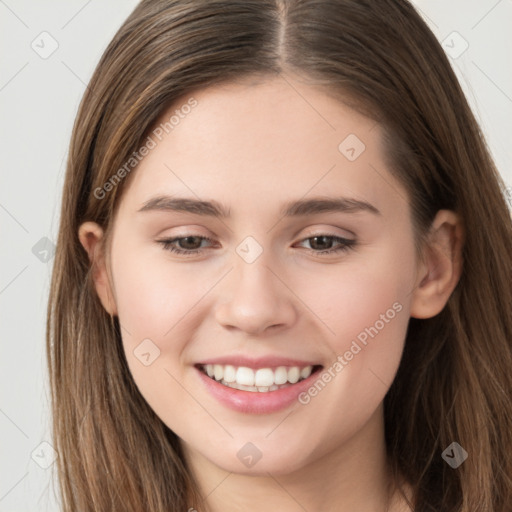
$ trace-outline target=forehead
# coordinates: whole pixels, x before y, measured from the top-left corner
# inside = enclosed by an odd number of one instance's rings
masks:
[[[304,141],[308,143],[304,149],[309,149],[319,138],[326,141],[318,147],[318,152],[333,146],[337,149],[339,138],[344,135],[355,134],[371,143],[379,139],[379,129],[373,135],[369,134],[377,127],[376,122],[363,116],[320,88],[283,76],[260,81],[245,80],[240,82],[217,85],[196,91],[193,96],[198,105],[190,112],[183,117],[178,126],[173,127],[171,136],[177,144],[189,144],[193,147],[224,146],[235,140],[246,152],[255,147],[255,154],[262,154],[258,142],[253,136],[263,136],[268,150],[278,148],[280,154],[289,149],[298,154],[301,148],[294,145],[300,141]],[[192,95],[183,96],[161,115],[156,125],[163,124],[182,108]]]
[[[294,199],[310,194],[317,195],[341,194],[360,198],[372,203],[382,202],[383,186],[394,188],[396,194],[400,186],[385,169],[381,127],[373,120],[362,115],[317,87],[283,77],[224,84],[201,89],[180,98],[158,118],[150,135],[156,144],[138,165],[128,190],[128,199],[139,207],[156,192],[201,197],[213,197],[230,206],[237,202],[247,210],[257,197],[265,197],[268,206],[273,200]]]

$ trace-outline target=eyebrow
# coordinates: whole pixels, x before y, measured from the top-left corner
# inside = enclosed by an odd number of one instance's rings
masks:
[[[338,212],[348,213],[367,212],[377,215],[381,215],[381,212],[374,206],[368,202],[351,198],[339,197],[316,197],[309,199],[302,199],[285,203],[280,212],[283,217],[294,217],[321,213]],[[214,200],[209,201],[167,196],[157,196],[145,202],[138,212],[153,211],[169,211],[182,212],[224,219],[230,218],[230,210],[221,204]]]

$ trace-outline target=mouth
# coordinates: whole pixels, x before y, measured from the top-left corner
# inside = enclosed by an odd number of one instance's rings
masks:
[[[239,366],[218,364],[199,364],[195,367],[212,380],[229,388],[256,393],[271,393],[294,385],[308,378],[313,374],[321,370],[323,365],[291,366],[265,367],[259,368],[251,368],[243,366]]]

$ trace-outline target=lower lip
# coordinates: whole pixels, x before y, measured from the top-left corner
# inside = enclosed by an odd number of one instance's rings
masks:
[[[297,400],[298,395],[308,389],[320,370],[315,371],[307,378],[297,383],[282,389],[266,392],[252,392],[235,389],[224,385],[207,376],[204,372],[196,368],[202,381],[210,393],[220,402],[231,409],[243,413],[262,414],[266,414],[282,410],[290,406],[293,402]]]

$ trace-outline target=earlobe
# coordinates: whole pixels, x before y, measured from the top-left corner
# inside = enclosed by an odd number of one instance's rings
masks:
[[[92,276],[95,288],[101,302],[106,311],[112,316],[117,315],[117,308],[113,297],[112,288],[107,269],[103,245],[103,241],[104,233],[102,228],[96,223],[88,221],[81,225],[78,232],[78,236],[81,243],[88,255],[92,270]]]
[[[459,281],[462,271],[462,251],[464,236],[463,224],[459,215],[452,211],[446,210],[440,210],[433,221],[424,253],[424,261],[420,264],[416,286],[412,293],[412,300],[410,313],[412,317],[421,319],[430,318],[441,312]]]

